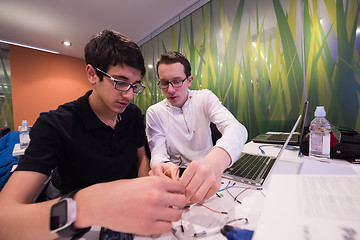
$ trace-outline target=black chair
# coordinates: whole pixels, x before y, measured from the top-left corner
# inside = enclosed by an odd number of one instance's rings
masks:
[[[54,199],[61,196],[62,195],[62,191],[57,188],[53,185],[53,181],[57,182],[58,185],[60,180],[61,182],[59,175],[58,177],[57,169],[55,168],[50,175],[43,184],[36,195],[33,200],[33,203],[41,202],[49,200]]]
[[[0,131],[0,138],[4,136],[11,131],[11,129],[7,127],[3,128],[1,128]]]
[[[211,134],[213,145],[215,146],[216,143],[218,139],[222,137],[222,134],[218,129],[215,124],[211,122],[210,124]]]

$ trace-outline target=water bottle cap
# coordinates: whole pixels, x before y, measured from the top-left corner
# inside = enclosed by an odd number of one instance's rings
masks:
[[[326,116],[326,112],[324,108],[324,106],[317,106],[315,112],[315,117],[324,117]]]
[[[25,120],[22,121],[22,126],[28,125],[27,121]]]

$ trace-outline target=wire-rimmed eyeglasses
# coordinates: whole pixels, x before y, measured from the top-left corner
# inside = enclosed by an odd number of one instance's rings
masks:
[[[178,80],[166,81],[159,80],[157,84],[161,89],[166,89],[170,86],[168,85],[171,84],[173,88],[179,88],[183,86],[183,82],[189,77],[187,77],[182,80]]]
[[[133,90],[133,92],[138,94],[142,93],[145,88],[145,87],[141,82],[133,84],[131,84],[127,82],[122,80],[116,79],[105,72],[96,67],[95,68],[96,70],[103,74],[111,80],[114,81],[114,88],[119,91],[123,91],[125,92],[129,90],[131,87]]]

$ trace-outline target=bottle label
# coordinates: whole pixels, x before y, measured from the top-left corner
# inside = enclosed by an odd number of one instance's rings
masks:
[[[330,134],[326,133],[313,132],[310,134],[309,145],[309,155],[312,156],[320,157],[325,158],[330,158]]]
[[[29,131],[21,131],[19,135],[20,141],[20,147],[22,148],[26,148],[29,144],[30,142]]]

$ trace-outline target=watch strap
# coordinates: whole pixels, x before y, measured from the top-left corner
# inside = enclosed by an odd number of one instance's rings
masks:
[[[78,239],[80,238],[91,229],[91,227],[83,228],[78,228],[74,226],[74,223],[73,223],[66,228],[65,228],[57,232],[61,237],[65,237],[67,238],[72,237],[72,239]],[[64,199],[65,198],[70,198],[74,199],[75,194],[81,189],[77,189],[77,190],[70,192],[62,196],[60,200]]]

